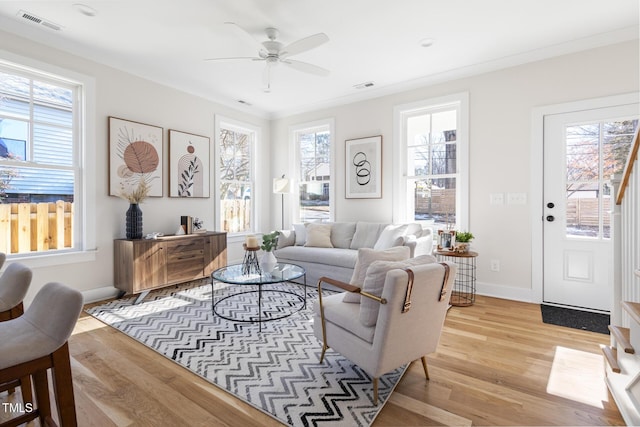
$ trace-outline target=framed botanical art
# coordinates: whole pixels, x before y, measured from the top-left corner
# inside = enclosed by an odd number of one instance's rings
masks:
[[[207,198],[211,196],[209,190],[210,172],[209,156],[210,150],[210,138],[169,129],[169,197],[176,197]]]
[[[382,198],[382,135],[349,140],[345,140],[345,147],[346,151],[345,160],[346,198]]]
[[[109,195],[120,196],[124,193],[131,193],[144,181],[148,189],[148,197],[163,197],[163,177],[162,173],[163,155],[163,128],[109,116]]]

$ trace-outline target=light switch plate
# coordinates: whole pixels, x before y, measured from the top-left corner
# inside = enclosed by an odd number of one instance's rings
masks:
[[[490,204],[493,205],[503,205],[504,203],[504,193],[491,193],[490,196]]]
[[[507,204],[512,205],[523,205],[527,203],[527,194],[525,193],[507,193]]]

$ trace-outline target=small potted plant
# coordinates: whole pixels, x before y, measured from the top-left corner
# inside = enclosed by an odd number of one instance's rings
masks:
[[[471,232],[466,231],[462,231],[455,234],[456,245],[455,243],[455,251],[459,253],[467,253],[470,247],[470,243],[474,236]]]
[[[277,246],[279,231],[275,231],[263,235],[262,240],[262,244],[260,248],[265,252],[262,256],[260,260],[260,268],[265,272],[271,272],[275,267],[277,263],[277,259],[273,253],[273,251]]]

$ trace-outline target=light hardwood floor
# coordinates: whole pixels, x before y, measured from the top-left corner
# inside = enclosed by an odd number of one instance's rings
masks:
[[[420,362],[412,365],[375,421],[374,426],[481,425],[625,425],[603,382],[603,360],[599,345],[610,343],[607,335],[542,324],[539,305],[478,296],[475,305],[468,307],[452,307],[449,311],[438,351],[428,357],[431,381],[426,382]],[[70,340],[76,402],[80,426],[278,426],[277,421],[226,393],[121,333],[83,313]],[[16,397],[1,393],[0,402],[14,401]]]

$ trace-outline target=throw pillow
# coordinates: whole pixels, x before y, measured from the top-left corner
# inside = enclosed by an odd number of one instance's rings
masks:
[[[399,246],[382,251],[378,251],[368,248],[362,248],[358,250],[358,255],[350,283],[361,288],[363,287],[369,266],[375,261],[400,261],[408,259],[410,254],[410,249],[407,247]],[[359,294],[351,293],[347,292],[343,298],[343,302],[352,303],[361,303],[361,298]]]
[[[331,242],[331,224],[312,223],[307,225],[307,231],[306,229],[307,237],[306,242],[303,246],[309,247],[313,247],[332,248],[333,246]]]
[[[359,221],[356,225],[356,229],[349,249],[373,248],[380,234],[387,224],[365,222]]]
[[[382,250],[390,248],[395,246],[402,245],[407,228],[406,224],[401,225],[387,225],[378,238],[374,246],[374,250]]]
[[[295,232],[292,230],[281,230],[279,235],[278,238],[277,245],[277,249],[279,249],[287,246],[291,246],[295,245]]]
[[[306,224],[298,224],[294,223],[293,226],[295,233],[295,245],[298,246],[302,246],[305,244],[306,240]]]
[[[334,247],[338,248],[342,248],[349,249],[355,232],[356,226],[356,222],[349,222],[341,223],[337,222],[332,224],[331,237],[331,241]]]
[[[436,262],[436,258],[430,255],[424,255],[402,261],[374,261],[369,267],[367,271],[362,290],[376,296],[381,296],[386,278],[387,272],[393,269],[403,269]],[[374,326],[376,323],[380,306],[378,302],[362,296],[359,315],[359,319],[364,326]]]

